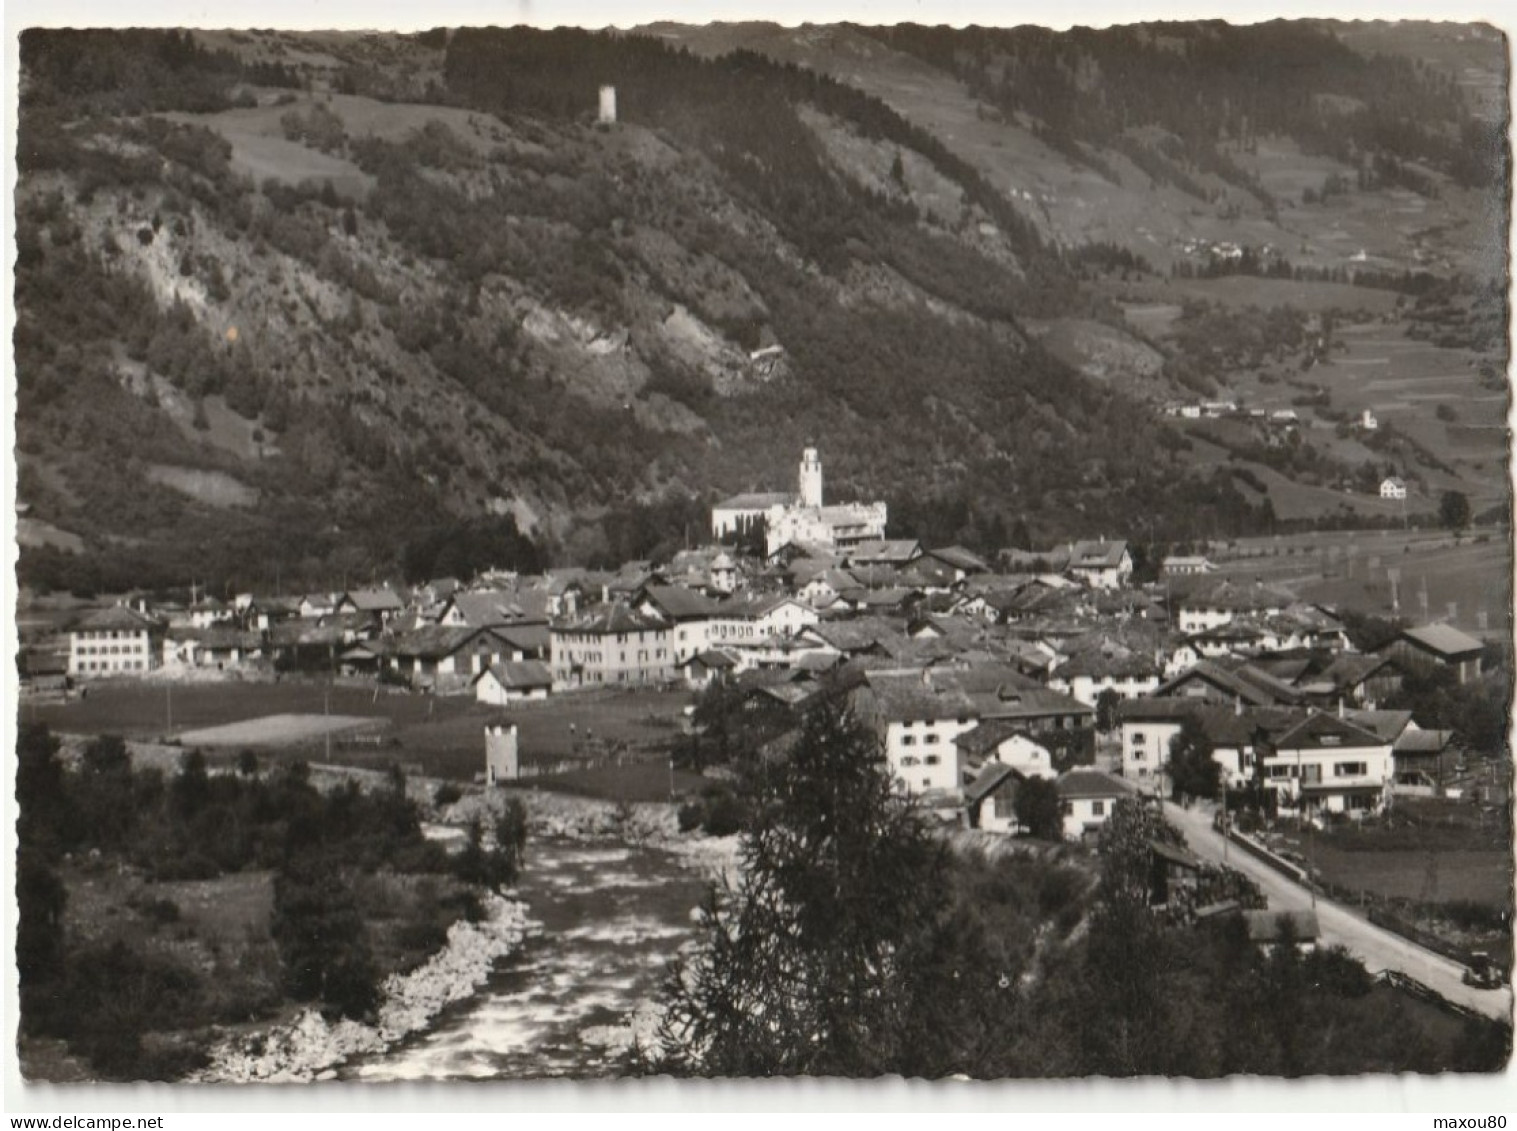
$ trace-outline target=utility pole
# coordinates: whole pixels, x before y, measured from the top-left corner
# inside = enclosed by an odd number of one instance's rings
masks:
[[[166,713],[167,717],[166,726],[166,730],[170,736],[173,728],[172,721],[172,683],[169,682],[165,684],[166,690]]]

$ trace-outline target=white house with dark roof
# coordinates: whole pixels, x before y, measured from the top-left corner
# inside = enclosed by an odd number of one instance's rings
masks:
[[[1066,693],[1083,703],[1093,706],[1104,691],[1111,691],[1126,700],[1153,693],[1160,684],[1162,673],[1160,662],[1152,653],[1129,647],[1108,639],[1080,649],[1053,669],[1047,684],[1052,689]]]
[[[582,687],[655,685],[670,682],[677,676],[674,653],[674,625],[662,617],[643,613],[621,602],[589,609],[575,616],[550,624],[550,652],[554,691]]]
[[[1242,615],[1278,616],[1294,603],[1291,596],[1257,583],[1240,585],[1225,579],[1198,590],[1182,599],[1179,606],[1179,631],[1186,634],[1202,633],[1222,627]]]
[[[1380,484],[1380,497],[1384,499],[1403,500],[1407,498],[1407,486],[1404,480],[1398,477],[1388,477]]]
[[[124,605],[118,605],[90,614],[71,631],[67,671],[70,676],[143,675],[162,666],[165,628],[161,622],[144,612]]]
[[[1393,741],[1334,714],[1316,711],[1276,739],[1261,761],[1264,780],[1284,807],[1361,816],[1380,811],[1394,782]]]
[[[1076,839],[1097,832],[1110,816],[1118,799],[1134,796],[1131,787],[1099,770],[1081,768],[1068,771],[1057,780],[1065,838]]]
[[[662,618],[672,626],[674,664],[679,665],[707,649],[711,642],[711,622],[717,615],[718,603],[705,595],[681,586],[650,584],[645,586],[634,603],[638,610],[647,615]]]
[[[382,622],[387,622],[405,610],[406,603],[394,590],[385,587],[350,590],[341,594],[334,603],[333,610],[337,614],[358,613],[370,616]]]
[[[1130,577],[1133,569],[1132,558],[1125,541],[1100,541],[1079,541],[1070,548],[1067,572],[1088,587],[1096,589],[1114,589],[1123,587]]]
[[[476,700],[482,703],[504,706],[519,702],[545,700],[549,695],[552,683],[552,671],[546,663],[528,660],[524,661],[505,661],[493,663],[474,677],[473,684]]]
[[[957,738],[979,724],[979,712],[972,697],[953,682],[935,679],[929,672],[913,674],[870,674],[864,711],[872,720],[881,736],[890,770],[907,793],[919,794],[931,791],[960,791],[964,784],[969,757],[957,746]]]

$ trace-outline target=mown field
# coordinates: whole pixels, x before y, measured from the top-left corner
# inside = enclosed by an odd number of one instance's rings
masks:
[[[1457,850],[1430,852],[1410,849],[1393,851],[1345,851],[1330,842],[1320,841],[1312,844],[1309,857],[1325,882],[1387,898],[1431,902],[1467,901],[1504,906],[1511,896],[1511,853],[1495,850]]]
[[[575,693],[509,709],[484,706],[467,697],[437,697],[371,687],[332,685],[317,681],[287,680],[281,682],[174,685],[116,682],[96,682],[88,697],[63,704],[27,705],[26,718],[47,723],[55,732],[82,734],[114,733],[144,741],[269,717],[293,715],[339,716],[386,721],[388,729],[383,735],[333,736],[329,754],[334,763],[382,769],[396,763],[431,776],[470,780],[483,769],[484,726],[516,723],[523,763],[585,759],[622,745],[632,750],[657,751],[673,740],[685,707],[694,701],[689,692],[650,690]],[[324,737],[289,743],[287,729],[276,727],[262,743],[250,732],[243,746],[222,748],[210,760],[232,762],[242,747],[258,750],[263,758],[323,760],[329,755]]]
[[[1427,592],[1426,618],[1446,620],[1475,635],[1510,633],[1512,556],[1507,533],[1499,527],[1457,539],[1446,532],[1404,531],[1317,532],[1266,538],[1239,539],[1213,558],[1223,574],[1280,587],[1305,600],[1387,617],[1396,613],[1389,570],[1399,571],[1395,587],[1401,616],[1415,620],[1424,618],[1421,594]]]

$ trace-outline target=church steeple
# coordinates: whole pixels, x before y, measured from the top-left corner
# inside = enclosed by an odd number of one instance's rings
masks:
[[[823,504],[823,480],[821,463],[816,449],[808,446],[804,451],[799,470],[799,502],[801,507],[820,508]]]

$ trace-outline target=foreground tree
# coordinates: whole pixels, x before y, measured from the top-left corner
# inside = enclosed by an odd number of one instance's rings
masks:
[[[1018,821],[1031,836],[1055,842],[1061,841],[1063,834],[1063,818],[1056,784],[1051,779],[1029,778],[1019,784],[1014,801],[1014,809]]]
[[[696,956],[676,966],[665,987],[665,1012],[659,1032],[662,1071],[725,1076],[782,1075],[869,1075],[914,1069],[910,1016],[924,979],[939,974],[923,951],[947,899],[945,850],[928,835],[912,805],[893,788],[877,739],[838,698],[809,711],[790,757],[763,777],[752,827],[742,842],[740,881],[712,891],[702,910],[704,941]]]
[[[1469,525],[1471,518],[1471,508],[1467,495],[1458,491],[1450,490],[1443,493],[1440,500],[1439,515],[1441,524],[1455,533],[1461,532]]]
[[[1214,748],[1203,727],[1194,717],[1183,720],[1180,731],[1170,742],[1169,768],[1173,800],[1180,801],[1187,797],[1214,799],[1219,793],[1221,766],[1214,758]]]

